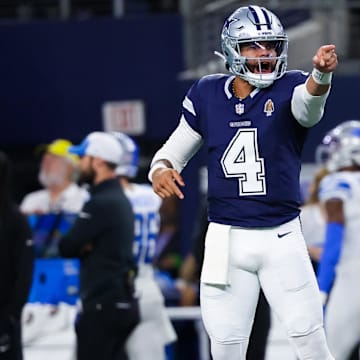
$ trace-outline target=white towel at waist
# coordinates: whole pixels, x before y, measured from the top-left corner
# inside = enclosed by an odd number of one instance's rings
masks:
[[[228,277],[229,257],[230,231],[231,225],[226,225],[214,223],[210,223],[207,232],[205,240],[204,260],[201,275],[201,282],[211,284],[229,285],[229,281]]]

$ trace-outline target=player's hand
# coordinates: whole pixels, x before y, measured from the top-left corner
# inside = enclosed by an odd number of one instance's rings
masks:
[[[323,73],[328,73],[333,72],[336,68],[338,64],[337,53],[336,55],[335,49],[336,49],[335,45],[330,44],[332,45],[325,45],[320,47],[313,58],[313,66],[317,69]]]
[[[169,168],[163,169],[165,168],[160,168],[155,170],[152,176],[152,184],[154,192],[162,198],[164,199],[176,195],[180,199],[185,198],[179,187],[180,186],[185,186],[183,179],[179,173],[175,169]]]

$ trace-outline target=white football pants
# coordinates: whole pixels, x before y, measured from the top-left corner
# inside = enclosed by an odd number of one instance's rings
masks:
[[[135,280],[135,288],[139,298],[140,318],[140,322],[130,335],[125,345],[128,356],[130,360],[146,360],[151,359],[162,360],[166,360],[165,346],[170,343],[176,341],[176,334],[165,308],[164,302],[164,298],[158,285],[152,276],[138,276]],[[143,272],[145,265],[142,265]],[[150,273],[153,274],[152,268]]]
[[[349,263],[344,266],[338,267],[334,284],[331,291],[325,314],[325,326],[329,347],[336,360],[347,360],[356,346],[358,346],[360,338],[360,297],[359,280],[360,266],[356,261],[355,263]]]
[[[301,230],[299,218],[277,227],[264,229],[247,229],[231,226],[229,247],[230,255],[228,267],[229,281],[230,285],[218,285],[202,283],[200,296],[203,321],[211,340],[211,351],[214,360],[245,360],[248,341],[254,317],[260,285],[271,307],[285,328],[290,341],[293,346],[299,360],[334,360],[328,349],[324,334],[322,305],[316,280]],[[210,223],[208,231],[212,231]]]

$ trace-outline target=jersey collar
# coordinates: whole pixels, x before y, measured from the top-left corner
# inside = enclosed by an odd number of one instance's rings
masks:
[[[224,87],[224,91],[226,95],[229,100],[233,97],[231,86],[232,82],[235,78],[234,74],[233,76],[229,76],[225,83]],[[252,98],[256,96],[255,95],[262,89],[258,88],[256,88],[250,93],[250,97]]]

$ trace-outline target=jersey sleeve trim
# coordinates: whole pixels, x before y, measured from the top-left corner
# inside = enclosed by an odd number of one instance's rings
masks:
[[[345,201],[351,197],[351,185],[346,181],[342,178],[336,176],[332,176],[324,179],[320,184],[319,197],[320,201],[323,202],[334,199],[339,199]]]
[[[192,102],[186,95],[185,99],[184,99],[182,104],[184,108],[188,111],[194,116],[196,116],[196,112]]]

